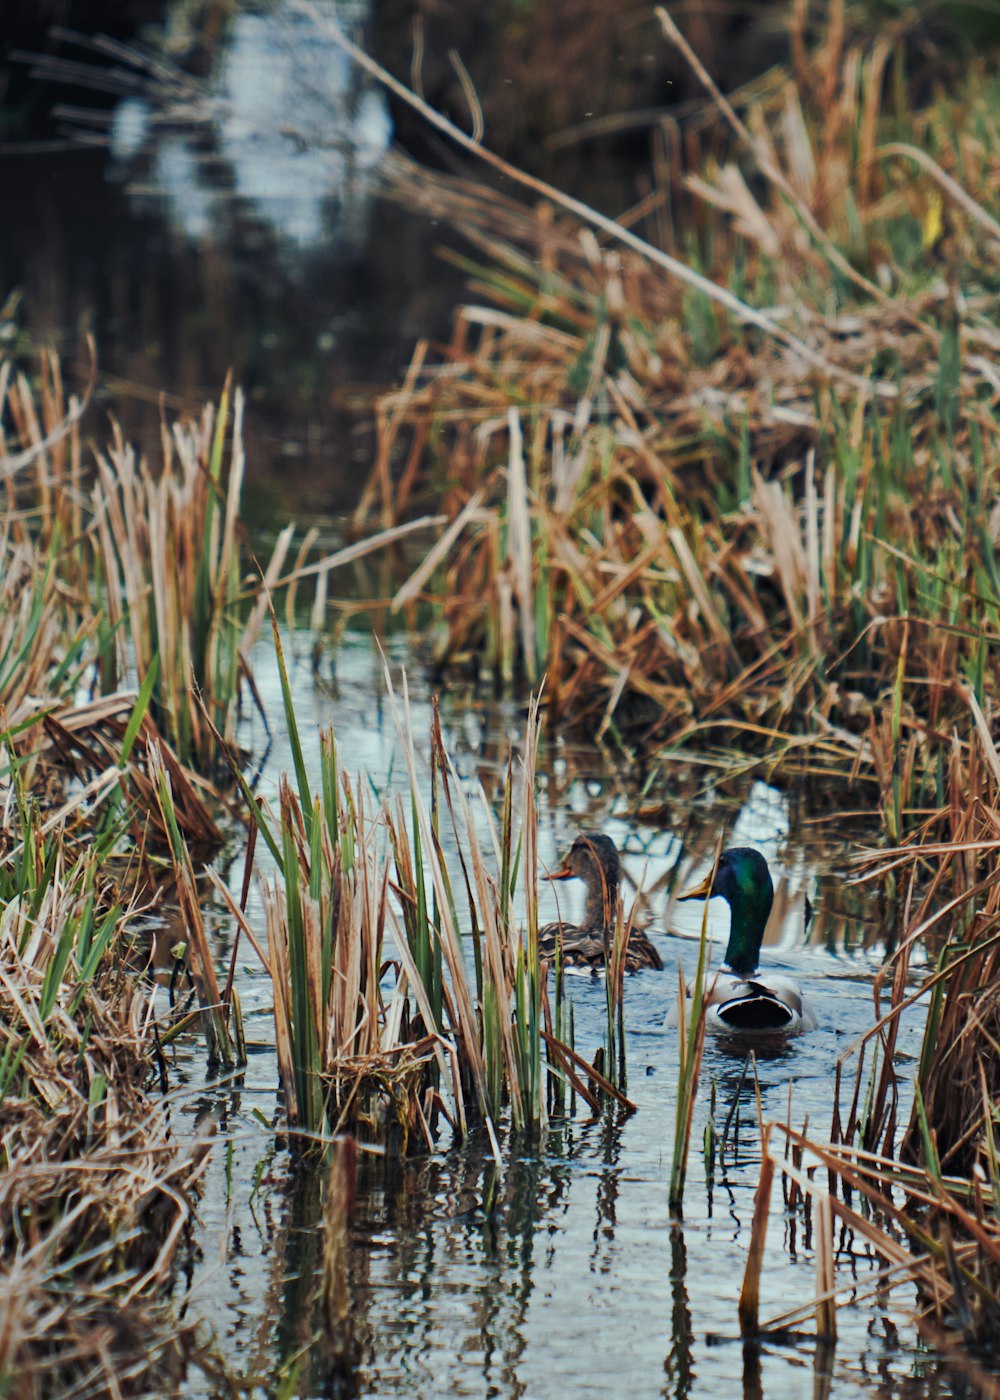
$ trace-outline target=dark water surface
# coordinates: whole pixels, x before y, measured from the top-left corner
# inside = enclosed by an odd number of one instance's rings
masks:
[[[169,4],[154,63],[95,48],[88,39],[57,44],[59,56],[77,65],[71,84],[59,63],[42,65],[35,82],[66,115],[56,120],[65,142],[11,142],[0,148],[5,216],[0,222],[0,307],[11,292],[21,295],[15,321],[0,327],[7,349],[58,348],[69,388],[80,390],[88,378],[87,333],[96,339],[99,376],[87,428],[102,440],[112,411],[132,438],[158,457],[161,410],[198,412],[206,399],[217,399],[228,371],[247,393],[247,508],[251,522],[352,508],[372,457],[372,393],[395,382],[421,336],[447,337],[463,279],[437,253],[448,233],[381,194],[380,166],[393,134],[382,91],[360,80],[341,52],[283,1],[220,7],[221,29],[206,52],[193,28],[191,5]],[[340,0],[332,9],[353,34],[362,33],[369,6],[359,0]]]

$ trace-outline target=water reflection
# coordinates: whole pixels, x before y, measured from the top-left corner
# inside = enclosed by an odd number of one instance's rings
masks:
[[[760,1345],[757,1340],[744,1342],[742,1350],[743,1373],[742,1377],[744,1400],[763,1400],[763,1392],[761,1376],[761,1364]]]
[[[500,1166],[477,1138],[446,1154],[413,1161],[362,1157],[350,1227],[347,1284],[352,1329],[347,1340],[330,1332],[323,1308],[324,1169],[300,1169],[266,1189],[259,1218],[266,1278],[259,1307],[249,1301],[255,1253],[236,1212],[227,1236],[227,1287],[240,1290],[244,1316],[254,1322],[250,1346],[240,1345],[247,1384],[279,1375],[287,1393],[307,1395],[608,1395],[624,1374],[633,1394],[659,1369],[663,1396],[738,1392],[741,1360],[743,1395],[800,1395],[804,1368],[813,1368],[814,1395],[826,1396],[835,1372],[832,1352],[824,1361],[810,1342],[737,1351],[735,1301],[743,1266],[758,1160],[751,1074],[726,1085],[717,1107],[720,1118],[735,1106],[731,1134],[739,1138],[721,1170],[734,1228],[729,1236],[706,1237],[697,1149],[690,1169],[688,1218],[683,1228],[666,1220],[666,1167],[656,1141],[665,1126],[653,1093],[643,1093],[640,1113],[628,1119],[610,1115],[586,1129],[569,1123],[552,1130],[541,1145],[506,1141]],[[775,1237],[767,1245],[771,1295],[812,1288],[813,1267],[807,1244],[798,1284],[794,1254]],[[873,1350],[873,1363],[883,1360],[881,1349],[864,1334],[863,1315],[853,1326],[851,1354]],[[898,1385],[907,1356],[883,1367],[886,1397],[906,1394]],[[839,1373],[837,1394],[868,1394],[868,1385]],[[850,1259],[861,1284],[876,1264],[862,1253]],[[707,1326],[734,1340],[704,1349],[703,1334]],[[231,1093],[229,1125],[241,1111],[239,1097]],[[885,1296],[876,1305],[884,1318],[894,1302]],[[780,1085],[764,1086],[765,1100],[778,1094]],[[839,1252],[851,1254],[851,1242],[839,1239]]]
[[[5,162],[5,204],[18,215],[0,222],[0,284],[21,290],[18,346],[39,343],[60,349],[65,382],[75,390],[88,380],[83,332],[96,336],[101,377],[89,430],[106,437],[109,400],[128,437],[157,457],[162,407],[198,412],[206,398],[217,396],[228,371],[247,393],[245,519],[258,538],[301,512],[319,523],[331,550],[343,539],[331,514],[356,507],[359,479],[371,468],[370,396],[363,386],[393,383],[421,337],[446,336],[465,275],[437,257],[444,233],[397,202],[373,203],[391,130],[385,102],[288,3],[196,6],[171,0],[169,41],[211,11],[211,37],[185,33],[178,52],[135,46],[135,55],[64,36],[33,70],[39,103],[71,99],[75,141],[56,151],[24,153]],[[365,22],[368,4],[339,2],[336,11],[351,33]],[[118,100],[113,117],[95,88]]]
[[[593,1247],[590,1264],[591,1272],[610,1272],[612,1253],[609,1247],[614,1240],[617,1221],[616,1207],[619,1193],[620,1162],[622,1151],[622,1129],[627,1117],[621,1110],[614,1108],[607,1110],[601,1121],[599,1138],[601,1164],[597,1174],[596,1217],[593,1232]]]
[[[209,75],[197,85],[158,66],[148,74],[146,95],[125,97],[114,112],[109,133],[113,175],[131,180],[131,193],[140,210],[152,200],[162,203],[175,230],[193,240],[232,236],[239,206],[273,233],[291,271],[302,266],[295,253],[322,244],[327,253],[356,255],[365,243],[373,196],[371,177],[390,145],[391,125],[384,93],[368,84],[328,35],[290,5],[280,0],[265,13],[236,12],[221,32]],[[340,21],[356,24],[366,19],[365,7],[341,0],[332,7]]]
[[[662,1394],[672,1400],[682,1400],[690,1393],[694,1377],[693,1355],[694,1337],[692,1314],[687,1291],[687,1256],[683,1228],[675,1221],[671,1227],[670,1252],[671,1343],[664,1365],[666,1381]]]
[[[829,1400],[834,1380],[834,1366],[836,1351],[836,1343],[828,1340],[817,1341],[813,1364],[813,1400]]]
[[[698,1322],[712,1291],[732,1293],[735,1253],[717,1247],[720,1263],[706,1276],[697,1224],[663,1226],[660,1276],[649,1269],[650,1259],[631,1234],[625,1251],[604,1256],[621,1226],[634,1231],[634,1222],[618,1215],[628,1150],[613,1121],[589,1135],[554,1134],[554,1152],[526,1153],[509,1143],[500,1169],[482,1142],[471,1141],[453,1154],[410,1163],[362,1157],[345,1258],[346,1331],[331,1329],[324,1299],[324,1232],[331,1230],[324,1169],[298,1170],[286,1184],[280,1218],[272,1227],[264,1311],[246,1350],[244,1380],[249,1390],[269,1376],[279,1390],[300,1395],[514,1396],[642,1394],[642,1377],[659,1345],[661,1383],[655,1390],[668,1400],[709,1393],[799,1397],[810,1373],[814,1400],[827,1400],[833,1392],[905,1400],[938,1394],[933,1367],[922,1381],[899,1354],[898,1337],[885,1331],[886,1350],[872,1333],[861,1346],[863,1368],[838,1366],[835,1347],[803,1339],[738,1341],[733,1316],[727,1335],[715,1335],[705,1347]],[[589,1146],[597,1162],[598,1220],[588,1284],[572,1271],[575,1198],[582,1188],[592,1198],[593,1176],[576,1168]],[[623,1308],[644,1299],[640,1329]],[[237,1235],[229,1255],[232,1267],[242,1259]],[[639,1273],[640,1292],[629,1286],[629,1265]],[[872,1386],[863,1378],[870,1361]]]
[[[441,1329],[457,1327],[455,1365],[479,1372],[486,1383],[502,1385],[504,1394],[522,1395],[526,1389],[518,1373],[526,1345],[524,1321],[545,1260],[537,1254],[540,1221],[559,1221],[568,1182],[568,1164],[531,1155],[514,1157],[502,1174],[483,1143],[473,1141],[447,1159],[389,1166],[381,1177],[373,1167],[369,1194],[359,1202],[368,1226],[378,1225],[384,1249],[372,1258],[371,1280],[379,1290],[390,1290],[396,1300],[389,1309],[379,1309],[367,1362],[371,1380],[392,1388],[401,1383],[423,1386],[442,1362]],[[463,1383],[456,1376],[453,1394],[471,1393]]]

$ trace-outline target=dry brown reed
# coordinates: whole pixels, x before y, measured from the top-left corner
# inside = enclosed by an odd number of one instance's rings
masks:
[[[992,1191],[960,1178],[944,1176],[935,1168],[917,1168],[889,1157],[808,1137],[783,1124],[771,1123],[765,1126],[765,1154],[740,1305],[741,1328],[748,1335],[796,1330],[812,1313],[820,1336],[835,1337],[837,1294],[846,1293],[853,1304],[859,1301],[857,1272],[838,1283],[833,1252],[833,1221],[882,1262],[870,1280],[873,1293],[906,1283],[917,1288],[918,1308],[914,1319],[922,1334],[937,1345],[951,1341],[989,1348],[995,1338],[1000,1312],[1000,1234]],[[816,1296],[762,1323],[759,1318],[762,1266],[772,1177],[777,1172],[795,1187],[795,1201],[810,1214],[817,1265]],[[770,1145],[776,1137],[785,1140],[783,1156]],[[860,1196],[861,1210],[851,1203]]]
[[[246,654],[263,620],[267,588],[276,584],[292,540],[292,525],[280,535],[262,581],[242,576],[251,561],[239,515],[244,466],[241,393],[224,390],[217,409],[208,404],[198,422],[183,418],[162,428],[162,459],[154,468],[112,424],[110,443],[85,462],[78,400],[66,402],[57,358],[42,355],[36,390],[5,361],[0,363],[0,474],[6,506],[0,531],[3,603],[0,625],[0,698],[13,724],[38,707],[37,698],[75,699],[82,684],[106,693],[153,676],[149,717],[180,758],[209,771],[218,758],[217,745],[201,713],[204,702],[217,729],[232,740],[237,702],[247,670]]]
[[[263,894],[267,928],[267,965],[275,990],[275,1019],[278,1059],[290,1128],[318,1134],[347,1118],[353,1124],[365,1122],[376,1137],[395,1125],[405,1145],[414,1130],[419,1136],[427,1066],[434,1058],[434,1041],[407,1035],[404,1007],[385,998],[381,986],[389,875],[388,852],[369,839],[371,817],[363,794],[357,797],[345,775],[342,796],[345,824],[355,812],[359,825],[357,845],[338,821],[332,830],[314,808],[310,815],[318,826],[313,836],[306,833],[306,809],[286,779],[281,781],[279,829],[283,832],[283,874],[264,881]]]
[[[677,1013],[678,1067],[673,1154],[668,1199],[671,1210],[679,1215],[682,1209],[695,1101],[699,1083],[706,1030],[708,959],[710,945],[708,935],[708,897],[703,904],[697,969],[689,991],[682,972],[678,967]],[[721,836],[717,843],[712,864],[711,878],[713,882],[722,846]]]
[[[148,758],[154,752],[170,777],[175,819],[192,850],[205,853],[218,848],[224,839],[215,816],[223,806],[221,796],[211,783],[181,764],[145,710],[136,717],[137,695],[123,690],[94,700],[54,709],[44,714],[41,725],[27,729],[16,737],[16,748],[27,784],[43,781],[88,783],[110,793],[117,789],[124,802],[137,849],[170,850],[170,841],[157,802],[155,778]],[[67,817],[77,805],[75,790],[68,799]],[[93,801],[85,813],[91,824],[98,805]]]
[[[876,1024],[862,1042],[880,1043],[883,1067],[864,1124],[858,1122],[861,1053],[851,1112],[843,1126],[844,1139],[851,1142],[857,1129],[866,1146],[891,1151],[896,1127],[896,1094],[891,1063],[898,1017],[918,995],[928,1003],[924,1048],[917,1078],[918,1100],[902,1143],[902,1155],[930,1166],[929,1154],[943,1171],[970,1177],[977,1168],[990,1175],[993,1148],[990,1104],[1000,1098],[1000,1071],[995,1050],[1000,1034],[1000,1006],[996,993],[1000,962],[1000,866],[1000,763],[992,737],[970,691],[965,695],[977,714],[973,738],[967,745],[953,737],[948,765],[940,780],[945,799],[939,808],[924,811],[921,824],[907,844],[859,858],[863,881],[879,881],[898,901],[899,941],[875,985]],[[916,993],[906,994],[913,950],[929,952],[933,970]],[[882,1010],[881,993],[887,982],[891,990],[888,1010]],[[925,1117],[929,1140],[919,1123],[918,1108]]]
[[[109,639],[103,657],[115,680],[136,671],[141,679],[158,663],[158,680],[153,692],[153,718],[181,758],[209,771],[220,760],[217,743],[202,714],[199,697],[207,707],[214,726],[230,744],[235,738],[236,709],[248,651],[263,621],[267,589],[276,582],[291,542],[293,526],[280,533],[254,608],[243,616],[242,537],[239,509],[245,461],[242,443],[243,397],[237,389],[230,424],[228,387],[216,411],[208,404],[198,423],[182,419],[162,435],[162,461],[156,473],[115,430],[112,443],[98,455],[92,510]]]

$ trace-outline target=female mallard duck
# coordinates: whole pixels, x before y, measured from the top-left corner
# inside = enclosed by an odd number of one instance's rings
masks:
[[[699,884],[679,896],[681,900],[720,896],[728,902],[731,913],[730,935],[722,969],[707,987],[706,1028],[722,1032],[780,1031],[791,1034],[815,1027],[816,1019],[793,979],[779,974],[758,974],[760,949],[773,901],[773,886],[766,860],[757,850],[741,847],[724,850],[720,855],[713,880],[711,873]]]
[[[587,898],[582,924],[574,926],[559,919],[539,929],[539,950],[542,957],[554,959],[557,947],[561,945],[563,965],[602,969],[611,950],[622,867],[614,842],[607,835],[582,833],[575,841],[562,868],[545,877],[551,881],[580,877],[586,885]],[[662,969],[662,960],[648,936],[633,928],[630,933],[625,958],[625,970]]]

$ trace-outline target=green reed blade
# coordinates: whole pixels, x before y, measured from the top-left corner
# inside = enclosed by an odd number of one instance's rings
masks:
[[[154,653],[142,682],[136,701],[129,716],[118,757],[118,767],[123,770],[128,762],[135,740],[138,735],[149,707],[160,669],[160,654]]]
[[[272,606],[270,612],[275,653],[278,665],[283,704],[302,814],[308,839],[312,820],[312,797],[300,738],[279,629],[274,611]]]

